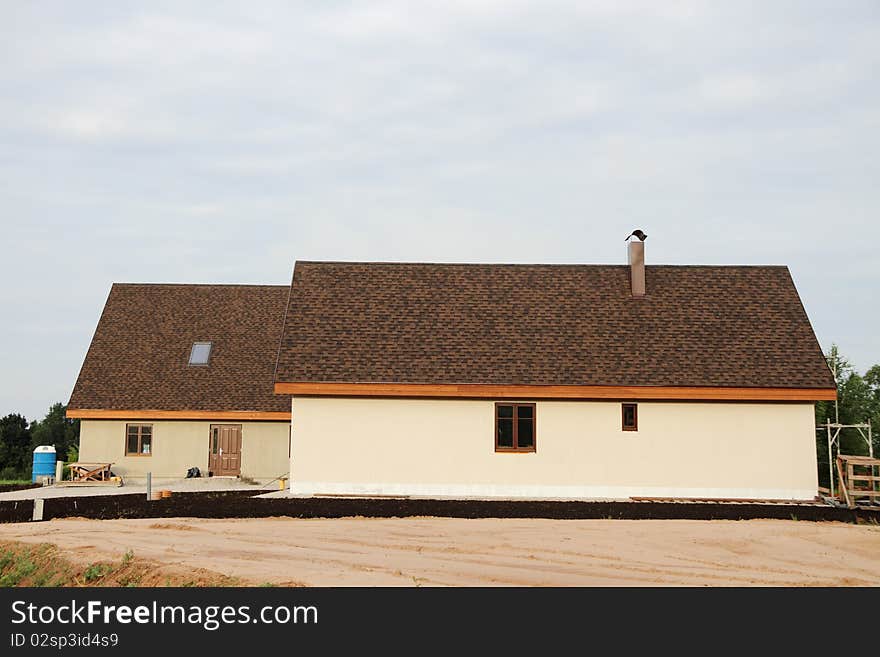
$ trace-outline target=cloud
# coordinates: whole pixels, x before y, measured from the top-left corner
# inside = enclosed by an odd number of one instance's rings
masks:
[[[866,235],[878,208],[880,125],[880,12],[874,2],[851,2],[830,13],[824,3],[584,2],[405,2],[352,3],[20,3],[3,8],[0,24],[0,224],[10,249],[0,264],[0,301],[10,315],[28,319],[0,327],[0,401],[32,415],[69,393],[111,281],[287,282],[295,258],[474,261],[623,262],[622,236],[638,225],[650,233],[650,262],[788,263],[823,345],[835,340],[862,367],[880,361],[870,328],[880,317],[869,307],[860,321],[850,320],[851,307],[870,297],[880,269]]]

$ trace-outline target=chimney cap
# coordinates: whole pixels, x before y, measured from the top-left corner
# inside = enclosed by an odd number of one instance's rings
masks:
[[[624,240],[629,241],[633,236],[644,242],[647,238],[649,236],[640,229],[636,229]]]

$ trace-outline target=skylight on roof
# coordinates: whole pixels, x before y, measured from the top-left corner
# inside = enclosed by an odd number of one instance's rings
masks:
[[[189,365],[207,365],[209,360],[212,344],[211,342],[194,342],[191,351],[189,359]]]

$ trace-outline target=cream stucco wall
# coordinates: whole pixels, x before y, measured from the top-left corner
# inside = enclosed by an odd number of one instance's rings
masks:
[[[637,432],[622,432],[620,402],[537,401],[536,453],[495,453],[494,448],[494,404],[490,401],[316,398],[294,398],[291,456],[291,491],[298,494],[381,494],[571,498],[623,498],[638,496],[786,499],[812,499],[818,491],[813,405],[808,403],[701,403],[639,402]]]
[[[125,456],[126,422],[113,420],[81,420],[79,461],[114,462],[113,471],[125,478],[141,478],[151,471],[153,477],[183,478],[189,467],[196,466],[206,473],[208,466],[209,431],[212,421],[137,421],[153,425],[152,456]],[[288,442],[290,425],[286,422],[243,422],[242,427],[242,450],[241,475],[258,480],[269,480],[285,473],[288,467]],[[239,424],[232,422],[219,422],[229,424]]]

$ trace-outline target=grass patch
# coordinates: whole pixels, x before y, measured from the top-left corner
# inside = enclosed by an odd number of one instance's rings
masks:
[[[38,566],[25,556],[12,559],[8,568],[5,568],[3,573],[0,577],[0,587],[11,587],[16,586],[20,583],[27,577],[35,572]]]
[[[45,545],[32,546],[27,549],[16,549],[10,546],[4,547],[0,558],[0,587],[12,587],[21,585],[44,586],[51,585],[52,580],[57,574],[57,567],[52,567],[51,560],[51,546]]]
[[[29,485],[33,482],[29,479],[0,479],[0,486],[5,485]]]
[[[114,569],[110,564],[100,563],[94,563],[85,570],[83,574],[83,578],[86,583],[91,583],[104,578]]]
[[[108,587],[173,586],[201,587],[210,586],[243,586],[241,580],[198,568],[187,572],[168,572],[168,568],[136,558],[132,550],[127,550],[117,562],[100,561],[89,564],[75,564],[68,560],[54,544],[32,544],[13,542],[0,542],[0,587],[28,586],[33,587]]]

